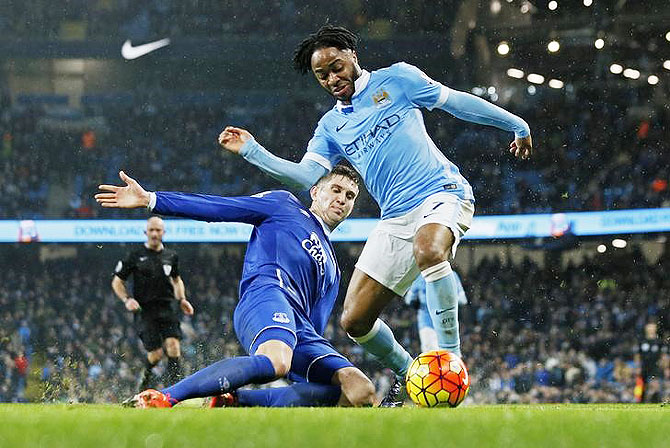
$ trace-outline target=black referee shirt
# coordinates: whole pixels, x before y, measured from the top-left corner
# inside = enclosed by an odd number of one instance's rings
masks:
[[[114,274],[125,281],[132,275],[133,279],[133,297],[143,307],[157,305],[163,302],[171,302],[175,300],[174,291],[170,278],[179,277],[178,256],[176,252],[165,247],[160,251],[154,251],[144,246],[132,251],[122,260],[117,263]]]

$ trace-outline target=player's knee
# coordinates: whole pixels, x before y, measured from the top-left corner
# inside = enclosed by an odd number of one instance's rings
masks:
[[[158,349],[148,352],[147,357],[149,361],[153,364],[155,364],[159,362],[162,358],[164,354],[163,350],[162,348],[158,348]]]
[[[180,344],[178,339],[174,338],[167,338],[165,341],[165,346],[167,354],[170,357],[179,357],[180,355]]]
[[[375,388],[371,381],[358,369],[353,368],[349,369],[344,369],[337,374],[342,388],[342,392],[346,399],[344,403],[349,406],[359,407],[364,406],[372,406],[375,404],[376,396]]]
[[[276,377],[280,378],[287,376],[290,370],[291,366],[291,360],[283,356],[268,356],[274,368]]]
[[[362,383],[356,390],[352,397],[350,397],[350,401],[353,407],[375,406],[376,398],[376,392],[373,384],[368,380]]]
[[[414,256],[418,267],[422,271],[430,267],[438,264],[448,259],[448,256],[451,249],[451,245],[445,246],[433,241],[425,241],[419,244],[415,242],[414,247]]]

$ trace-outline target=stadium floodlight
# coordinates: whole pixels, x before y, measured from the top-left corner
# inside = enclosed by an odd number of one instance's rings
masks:
[[[558,7],[558,2],[554,0],[553,0],[548,3],[548,9],[553,11],[557,9]]]
[[[599,50],[603,48],[605,43],[604,39],[600,38],[597,38],[594,44],[596,49],[600,49]]]
[[[659,80],[658,76],[654,75],[649,75],[647,79],[647,81],[650,85],[654,85],[658,84]]]
[[[514,68],[509,68],[507,71],[507,75],[510,77],[518,79],[522,79],[524,77],[524,73],[522,70]]]
[[[479,87],[473,87],[471,91],[473,95],[481,96],[485,91],[483,88]]]
[[[489,88],[488,86],[487,93],[490,95],[492,95],[496,93],[496,88],[494,86],[490,86]]]
[[[598,245],[596,250],[597,250],[598,253],[605,253],[607,249],[607,247],[603,244],[599,244],[601,245]]]
[[[527,92],[531,95],[535,95],[535,94],[537,90],[535,86],[531,85],[529,87],[528,85]]]
[[[614,63],[614,64],[611,65],[610,68],[611,73],[615,74],[619,74],[622,73],[623,69],[623,67],[619,64]]]
[[[612,241],[612,246],[616,248],[624,248],[627,246],[627,242],[625,240],[617,238]]]
[[[666,40],[669,41],[670,41],[670,31],[668,31],[665,36]]]
[[[560,50],[560,44],[558,41],[554,40],[553,40],[548,43],[547,48],[549,52],[554,53]]]
[[[501,11],[502,7],[502,6],[499,0],[493,0],[490,5],[490,9],[491,13],[495,15],[499,13]]]
[[[668,70],[670,70],[670,60],[665,60],[663,64],[663,67]]]
[[[532,73],[527,76],[527,80],[532,83],[537,84],[542,84],[545,79],[543,75]]]
[[[583,5],[587,7],[591,6],[593,4],[593,0],[583,0]]]
[[[510,53],[510,47],[508,43],[505,41],[503,41],[498,44],[497,50],[498,54],[504,56]]]
[[[632,79],[637,79],[640,77],[640,73],[637,69],[628,68],[623,71],[623,76]]]
[[[551,79],[548,83],[549,87],[556,89],[560,89],[563,88],[564,84],[561,80],[555,79]]]

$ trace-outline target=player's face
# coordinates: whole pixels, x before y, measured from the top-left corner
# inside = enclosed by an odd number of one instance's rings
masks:
[[[341,222],[349,216],[353,208],[355,200],[359,192],[358,186],[349,178],[339,175],[335,175],[316,185],[309,191],[313,202],[310,209],[321,218],[328,227],[332,230]]]
[[[159,247],[162,243],[162,239],[164,235],[164,224],[162,219],[158,218],[150,218],[147,222],[147,226],[146,233],[148,241],[149,246],[153,248]]]
[[[330,94],[338,100],[348,102],[354,93],[355,89],[355,80],[361,75],[361,70],[358,64],[356,53],[350,49],[340,50],[334,47],[321,48],[314,51],[311,58],[311,64],[314,75],[321,86]]]

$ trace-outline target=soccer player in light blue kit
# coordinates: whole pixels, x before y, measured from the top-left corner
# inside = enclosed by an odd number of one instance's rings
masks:
[[[375,398],[375,389],[369,379],[322,337],[338,294],[340,273],[329,237],[330,232],[349,215],[358,194],[357,175],[351,168],[339,166],[311,187],[312,206],[306,209],[291,193],[284,191],[271,191],[245,197],[225,197],[167,192],[150,193],[121,171],[120,176],[127,186],[101,185],[96,200],[104,207],[127,208],[146,207],[158,214],[187,217],[207,221],[245,222],[254,226],[247,250],[240,286],[240,299],[234,313],[235,333],[249,356],[224,359],[201,370],[170,387],[160,391],[149,389],[128,400],[128,404],[137,407],[169,407],[185,399],[212,396],[217,397],[219,403],[260,406],[373,405]],[[244,385],[266,383],[284,375],[297,383],[287,387],[260,390],[236,390]]]
[[[226,150],[239,154],[248,161],[286,184],[306,189],[342,159],[348,160],[361,175],[369,191],[381,207],[381,221],[369,237],[357,263],[346,296],[340,323],[350,336],[397,374],[398,378],[382,405],[393,406],[402,403],[398,398],[404,388],[402,380],[412,358],[396,341],[390,328],[378,318],[384,307],[396,296],[403,296],[419,272],[426,281],[426,299],[438,338],[440,347],[460,355],[456,289],[449,261],[454,255],[461,238],[471,225],[474,209],[474,198],[471,186],[459,172],[458,168],[442,154],[427,134],[420,109],[442,109],[461,119],[500,128],[515,134],[509,151],[523,160],[531,156],[532,144],[529,127],[524,120],[478,97],[449,88],[432,79],[417,68],[403,62],[371,72],[360,68],[356,51],[358,37],[344,28],[327,25],[301,42],[294,53],[294,65],[302,73],[312,72],[321,86],[338,101],[336,105],[321,118],[302,160],[295,163],[278,158],[265,149],[244,129],[228,127],[219,135],[219,143]]]
[[[417,319],[417,327],[420,341],[421,353],[440,349],[437,335],[426,302],[426,284],[423,276],[417,276],[404,297],[406,304],[416,309]],[[457,296],[457,301],[460,306],[467,304],[467,298],[459,276],[457,272],[453,270],[454,280],[456,284]]]

